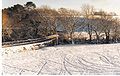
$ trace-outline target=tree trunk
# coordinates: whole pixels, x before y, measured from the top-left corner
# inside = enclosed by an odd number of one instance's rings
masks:
[[[97,39],[97,45],[99,42],[99,35],[96,35]]]
[[[109,43],[110,39],[110,37],[109,33],[106,33],[106,43]]]
[[[72,40],[72,44],[75,44],[73,38]]]
[[[92,40],[92,31],[91,28],[93,27],[88,24],[88,32],[89,36],[89,40],[90,44]]]
[[[75,44],[74,41],[73,37],[73,33],[70,33],[71,43],[71,44]]]
[[[59,41],[57,40],[59,40],[57,36],[56,39],[56,45],[58,45]],[[58,34],[57,33],[57,35],[58,35]]]
[[[97,45],[99,42],[99,33],[98,35],[97,31],[95,31],[97,41]]]
[[[89,33],[89,40],[90,44],[92,40],[92,35],[93,34]]]

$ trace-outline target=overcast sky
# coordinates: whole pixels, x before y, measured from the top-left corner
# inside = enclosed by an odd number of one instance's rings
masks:
[[[77,10],[80,10],[82,4],[88,4],[92,5],[97,9],[102,9],[109,12],[114,12],[118,14],[119,16],[120,14],[120,0],[2,0],[2,8],[6,8],[12,6],[16,4],[19,4],[24,5],[26,2],[31,1],[35,3],[37,7],[40,7],[42,5],[47,5],[51,7],[52,8],[58,8],[62,7],[69,8]]]

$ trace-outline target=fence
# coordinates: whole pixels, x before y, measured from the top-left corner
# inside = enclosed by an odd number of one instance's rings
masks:
[[[28,44],[37,43],[43,42],[56,39],[57,36],[58,38],[58,35],[54,36],[56,35],[52,35],[47,37],[41,38],[31,39],[25,40],[21,40],[8,42],[4,42],[3,41],[2,46],[15,46],[24,45]]]

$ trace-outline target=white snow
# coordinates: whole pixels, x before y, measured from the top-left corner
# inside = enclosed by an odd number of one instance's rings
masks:
[[[50,47],[45,47],[38,50],[32,50],[29,46],[26,50],[20,49],[20,50],[18,49],[24,46],[19,46],[3,48],[2,57],[2,68],[3,66],[2,73],[4,75],[8,74],[17,75],[27,75],[25,74],[36,75],[40,74],[49,75],[65,75],[69,74],[76,75],[83,75],[81,74],[88,75],[112,75],[120,75],[120,44],[102,44],[98,45],[62,45]]]

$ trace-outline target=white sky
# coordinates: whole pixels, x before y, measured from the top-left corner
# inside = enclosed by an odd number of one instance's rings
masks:
[[[58,8],[62,7],[74,9],[79,11],[83,3],[84,4],[88,4],[92,5],[97,9],[102,9],[109,12],[114,12],[118,14],[119,16],[120,14],[120,0],[3,0],[2,3],[2,8],[4,8],[12,6],[15,4],[21,4],[22,5],[29,1],[33,1],[36,5],[38,7],[40,7],[42,5],[47,5],[51,7],[52,8]]]

